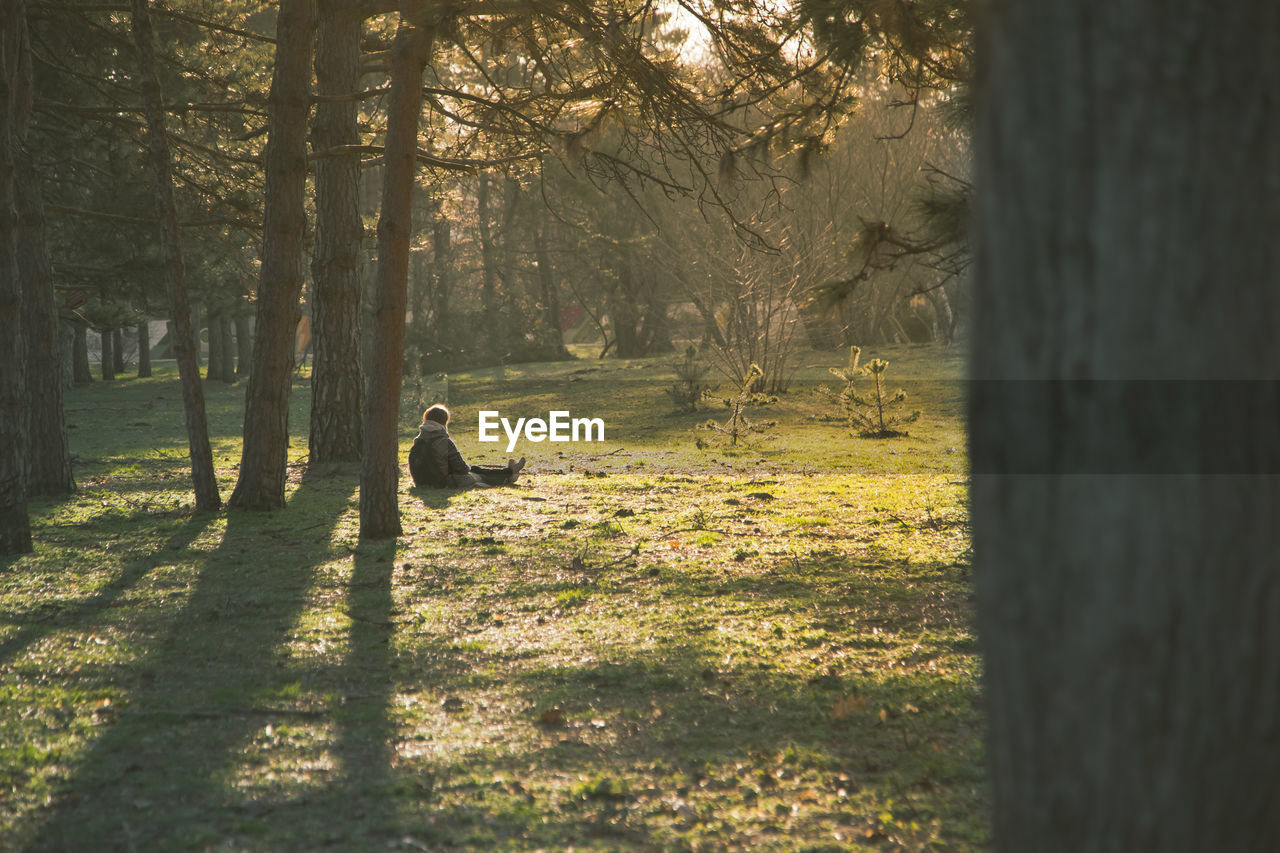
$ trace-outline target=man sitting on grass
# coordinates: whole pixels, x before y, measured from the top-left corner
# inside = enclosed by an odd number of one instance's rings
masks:
[[[522,456],[519,461],[509,460],[506,466],[489,466],[467,465],[448,433],[447,426],[452,415],[444,405],[434,404],[424,412],[419,434],[409,452],[409,466],[415,487],[455,488],[486,487],[514,484],[526,463]]]

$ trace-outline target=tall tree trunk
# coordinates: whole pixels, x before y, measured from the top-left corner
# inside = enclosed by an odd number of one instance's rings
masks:
[[[982,23],[975,132],[977,249],[971,407],[975,573],[986,682],[997,848],[1009,851],[1270,851],[1280,836],[1280,523],[1280,337],[1280,240],[1280,6],[1270,0],[1152,5],[1134,0],[1103,2],[1004,2],[990,3]]]
[[[364,383],[360,353],[360,327],[362,288],[360,270],[363,224],[359,207],[359,153],[332,154],[336,148],[358,145],[357,102],[349,98],[359,87],[361,19],[344,0],[320,0],[315,63],[317,89],[321,99],[316,108],[311,138],[318,155],[315,180],[316,218],[312,303],[314,350],[309,441],[309,465],[358,461],[362,447],[361,425]]]
[[[237,368],[236,375],[241,378],[249,376],[251,371],[253,344],[252,326],[253,322],[251,317],[238,308],[235,318],[235,329],[237,352]]]
[[[89,358],[87,337],[89,329],[82,323],[77,322],[73,329],[74,336],[73,349],[73,381],[78,384],[86,384],[93,381]]]
[[[451,313],[450,300],[453,284],[453,265],[451,235],[451,224],[443,210],[443,205],[438,204],[432,224],[432,268],[431,272],[433,327],[437,347],[447,351],[455,348],[456,340]]]
[[[520,298],[521,289],[517,287],[516,251],[517,243],[513,232],[521,199],[520,184],[506,175],[503,180],[503,207],[499,232],[501,236],[501,264],[499,268],[499,277],[502,284],[501,310],[499,317],[503,352],[510,353],[514,347],[523,348],[522,340],[529,325],[524,313]]]
[[[236,382],[236,353],[234,344],[232,320],[225,311],[218,316],[219,332],[222,343],[222,347],[220,375],[221,381],[228,384]]]
[[[64,392],[74,387],[75,379],[74,372],[75,342],[76,338],[75,329],[72,323],[60,320],[58,326],[58,331],[60,354],[60,377]]]
[[[100,371],[102,380],[112,382],[115,378],[115,368],[114,337],[110,329],[99,330],[100,346]]]
[[[131,0],[131,28],[139,65],[139,77],[146,120],[150,159],[156,187],[157,211],[161,226],[161,239],[170,311],[173,319],[171,340],[177,361],[183,397],[184,413],[192,470],[192,479],[197,511],[216,511],[221,505],[207,427],[207,419],[196,351],[196,339],[190,323],[191,310],[188,302],[185,274],[171,171],[171,158],[164,121],[162,96],[156,71],[153,33],[146,0]]]
[[[547,358],[555,359],[568,358],[561,327],[561,305],[558,286],[549,249],[548,231],[551,227],[545,218],[536,231],[535,244],[537,271],[540,294],[539,302],[542,309],[544,333],[541,337],[548,342]]]
[[[123,331],[122,328],[118,327],[111,331],[113,348],[113,361],[114,373],[121,376],[125,371],[125,351]]]
[[[224,342],[221,335],[220,314],[210,307],[207,312],[207,328],[209,355],[205,372],[206,381],[222,380],[223,354]]]
[[[17,211],[17,259],[22,295],[27,410],[26,489],[28,497],[68,495],[75,490],[65,424],[60,337],[58,333],[58,312],[45,237],[46,225],[40,177],[26,144],[35,90],[30,45],[25,20],[18,21],[20,46],[14,103],[15,159],[15,199]]]
[[[138,370],[137,374],[139,378],[147,378],[152,376],[149,320],[144,320],[137,326],[138,356]]]
[[[5,366],[0,372],[0,556],[31,552],[32,544],[24,475],[26,389],[24,382],[24,350],[22,342],[22,293],[19,276],[17,233],[18,226],[15,194],[15,162],[14,101],[18,75],[17,57],[26,25],[24,0],[0,0],[0,364]]]
[[[500,356],[504,345],[500,331],[501,324],[499,298],[497,292],[498,264],[491,226],[491,190],[488,172],[478,174],[477,199],[477,224],[480,242],[482,271],[482,288],[481,297],[483,316],[483,327],[480,337],[484,342],[487,353],[492,356]]]
[[[302,281],[301,262],[306,223],[304,206],[307,172],[306,132],[310,97],[312,46],[316,23],[316,0],[281,0],[277,22],[277,43],[269,103],[268,140],[265,155],[266,186],[261,272],[251,381],[248,385],[244,423],[244,441],[238,479],[229,503],[234,509],[267,510],[283,506],[287,468],[289,400]]]
[[[201,304],[193,299],[190,304],[189,316],[195,344],[194,354],[196,366],[201,368],[204,364],[204,343],[202,337],[202,329],[207,336],[206,326],[201,321]]]
[[[417,139],[422,97],[422,75],[433,36],[423,22],[406,13],[417,5],[405,1],[391,53],[391,89],[388,98],[384,182],[378,230],[378,262],[374,293],[373,362],[365,405],[364,444],[360,484],[360,537],[370,539],[394,538],[402,532],[398,508],[399,449],[398,440],[399,401],[403,375],[403,358],[409,253],[412,230],[412,196],[416,173]]]

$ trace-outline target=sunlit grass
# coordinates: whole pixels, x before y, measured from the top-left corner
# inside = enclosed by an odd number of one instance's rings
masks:
[[[294,391],[289,505],[276,513],[192,516],[178,388],[172,376],[96,384],[69,394],[80,492],[67,501],[34,505],[37,552],[0,568],[0,837],[0,846],[22,849],[163,848],[328,849],[977,850],[987,845],[978,663],[971,624],[963,428],[956,354],[931,348],[884,353],[896,379],[930,379],[912,394],[925,416],[904,440],[854,439],[812,388],[842,355],[806,353],[793,390],[774,407],[775,436],[730,452],[697,448],[693,425],[719,412],[673,415],[665,394],[670,358],[506,367],[449,376],[446,388],[463,454],[477,462],[506,461],[505,446],[475,442],[476,409],[542,416],[552,407],[607,420],[605,443],[520,445],[530,464],[519,487],[458,493],[400,489],[405,536],[393,544],[359,542],[354,472],[304,478],[307,388]],[[226,493],[235,479],[243,386],[206,385],[220,483]],[[401,411],[405,452],[421,413],[417,399]]]

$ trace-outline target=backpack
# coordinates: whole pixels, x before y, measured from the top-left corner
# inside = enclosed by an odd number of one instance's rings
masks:
[[[447,434],[439,433],[427,438],[417,437],[410,450],[408,459],[410,471],[415,487],[426,487],[443,488],[448,486],[447,472],[440,469],[435,451],[435,443],[442,439],[448,439]]]

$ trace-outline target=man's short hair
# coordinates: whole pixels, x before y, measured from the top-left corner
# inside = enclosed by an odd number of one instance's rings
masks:
[[[430,420],[447,426],[450,420],[451,414],[445,406],[440,404],[434,404],[424,412],[423,420],[423,424]]]

